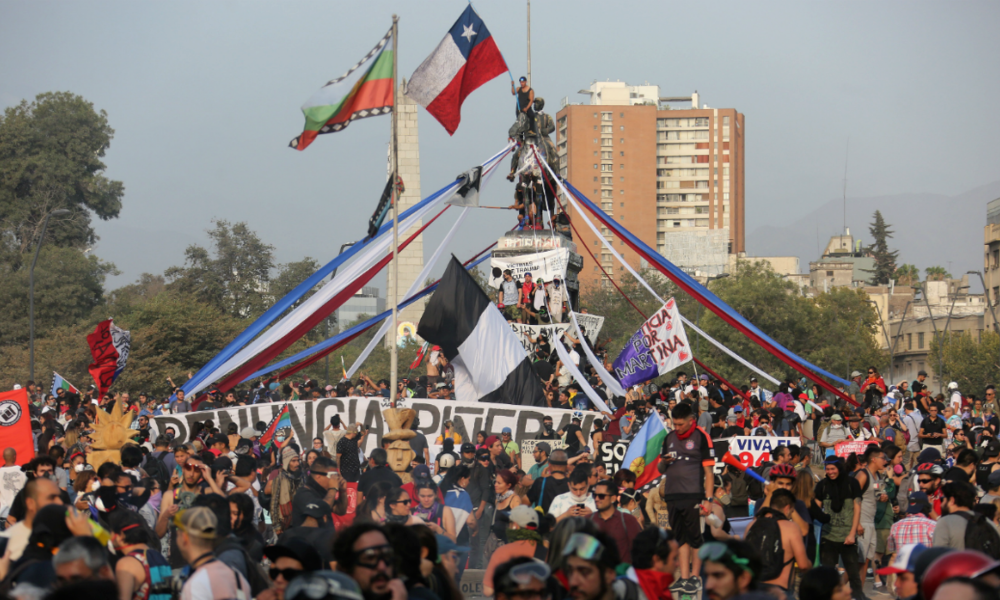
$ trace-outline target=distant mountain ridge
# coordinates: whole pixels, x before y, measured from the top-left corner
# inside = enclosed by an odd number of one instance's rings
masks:
[[[847,199],[847,225],[855,239],[867,246],[872,243],[869,227],[875,210],[879,210],[895,234],[889,241],[891,249],[899,250],[899,264],[914,264],[920,269],[922,278],[925,267],[937,265],[945,267],[954,277],[983,267],[983,229],[986,223],[986,203],[1000,196],[1000,181],[996,181],[954,196],[915,193]],[[808,272],[809,262],[817,260],[830,237],[841,233],[844,220],[843,199],[836,199],[828,202],[790,224],[759,226],[747,236],[747,256],[799,256],[801,271]],[[982,291],[977,280],[972,286],[972,292]]]

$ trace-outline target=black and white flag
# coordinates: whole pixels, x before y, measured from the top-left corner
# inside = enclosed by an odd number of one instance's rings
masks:
[[[477,166],[469,171],[461,174],[457,179],[461,182],[458,189],[446,203],[457,206],[470,207],[479,207],[479,193],[482,180],[482,166]]]
[[[425,309],[417,330],[418,336],[439,347],[454,367],[456,399],[464,402],[474,401],[539,406],[545,406],[542,383],[533,369],[529,356],[503,316],[457,259],[452,258],[436,290],[432,295]]]

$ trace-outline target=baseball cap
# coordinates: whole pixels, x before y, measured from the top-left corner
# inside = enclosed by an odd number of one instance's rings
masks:
[[[858,377],[862,375],[860,372],[855,370],[856,371],[852,371],[851,376],[851,378]]]
[[[913,492],[908,497],[908,501],[907,514],[929,513],[931,508],[929,499],[926,493],[920,492]]]
[[[916,558],[929,547],[920,543],[902,545],[897,551],[895,560],[888,566],[876,571],[878,575],[900,574],[906,572],[914,573]]]
[[[304,573],[296,577],[288,584],[284,596],[288,600],[363,600],[363,596],[357,582],[345,574],[327,570],[316,570],[318,571]]]
[[[509,427],[505,427],[503,428],[502,429],[502,434],[510,434],[512,433],[512,429]]]
[[[743,407],[740,405],[737,405],[733,406],[732,410],[734,413],[738,413],[743,412]]]
[[[251,427],[244,427],[241,432],[241,437],[245,439],[251,439],[251,438],[259,435],[257,431]]]
[[[709,380],[709,376],[706,374],[701,374],[699,378],[701,379],[699,380],[707,381]]]
[[[476,451],[476,446],[471,443],[467,442],[462,444],[461,451],[463,454],[467,453],[471,453]]]
[[[218,522],[216,517],[212,510],[206,507],[193,507],[178,513],[174,518],[174,522],[183,531],[192,536],[204,539],[215,539],[216,533]]]
[[[455,459],[454,455],[450,454],[442,454],[438,461],[439,467],[442,469],[448,469],[452,468],[455,464]]]
[[[520,505],[511,510],[510,516],[510,520],[515,523],[520,527],[530,529],[537,529],[539,522],[539,516],[538,512],[525,505]]]
[[[299,561],[302,565],[305,571],[318,571],[322,569],[322,562],[319,554],[315,548],[301,539],[292,538],[282,543],[273,545],[265,548],[264,554],[273,564],[279,557],[285,557],[292,558]]]
[[[446,536],[438,534],[436,538],[439,555],[445,553],[455,551],[453,552],[463,553],[471,551],[469,546],[460,546]]]
[[[421,478],[424,479],[430,479],[431,476],[429,467],[427,465],[419,464],[412,469],[411,474],[412,478],[415,479]]]
[[[831,421],[843,421],[843,419],[842,415],[835,413],[835,414],[831,416]]]
[[[758,382],[758,379],[755,377],[751,377],[749,380],[751,383]]]
[[[535,448],[547,454],[545,455],[551,454],[551,447],[549,443],[544,441],[536,444]]]

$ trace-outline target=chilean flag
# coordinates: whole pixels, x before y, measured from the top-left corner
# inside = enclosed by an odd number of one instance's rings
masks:
[[[101,395],[105,394],[124,369],[129,356],[131,343],[130,332],[121,329],[113,324],[112,318],[99,323],[93,332],[86,337],[88,342],[94,362],[89,367],[89,371],[93,377]]]
[[[421,105],[444,126],[451,136],[456,131],[461,119],[461,106],[467,96],[480,86],[508,70],[500,52],[486,26],[470,4],[465,10],[431,55],[418,67],[411,77],[406,92],[408,96]]]

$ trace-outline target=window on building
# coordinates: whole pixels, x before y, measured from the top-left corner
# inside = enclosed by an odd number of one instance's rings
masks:
[[[907,342],[907,350],[912,350],[912,335],[913,334],[910,333],[906,334]]]
[[[612,119],[612,113],[610,112],[602,112],[601,115],[601,119],[605,121],[611,121]]]
[[[611,185],[612,183],[612,177],[601,176],[601,181],[602,185]]]
[[[624,182],[624,178],[622,175],[620,178],[621,183],[622,182]]]
[[[602,138],[601,143],[602,146],[612,146],[613,142],[612,138]]]
[[[834,275],[834,272],[832,271],[826,271],[826,276],[831,277],[835,276]]]
[[[604,133],[610,133],[614,130],[613,129],[611,125],[602,125],[601,128],[601,132]]]
[[[601,167],[601,171],[604,172],[611,172],[613,169],[613,165],[609,164],[602,164]]]
[[[625,141],[625,139],[624,138],[620,138],[620,143],[624,143]]]
[[[622,201],[620,204],[620,207],[624,207],[624,203]]]
[[[624,155],[624,151],[620,151],[620,156],[623,157]]]
[[[610,151],[603,151],[602,150],[601,155],[602,160],[607,159],[612,159],[612,152]]]
[[[596,164],[593,165],[596,170],[598,168],[598,164],[594,163]]]
[[[924,347],[924,333],[921,332],[917,334],[918,336],[918,349],[923,349]]]
[[[596,131],[598,129],[598,125],[594,125],[593,128]]]
[[[620,127],[620,131],[624,131],[624,125],[621,125]]]
[[[598,117],[598,113],[595,112],[593,115],[594,118],[597,118]]]
[[[596,177],[594,177],[594,182],[597,182],[598,180],[598,178]]]
[[[622,118],[624,118],[624,114],[622,111],[620,114],[621,119]]]
[[[624,164],[620,164],[620,169],[624,169],[625,167],[625,165]]]
[[[724,116],[723,119],[723,125],[725,126],[729,126],[730,122],[730,117],[728,116]]]
[[[624,195],[624,190],[622,190],[624,189],[620,190],[620,195]]]

